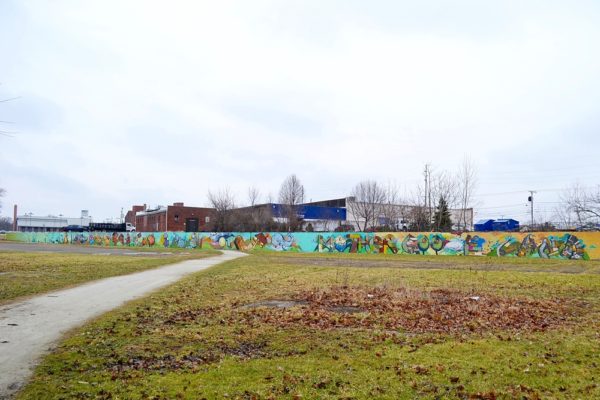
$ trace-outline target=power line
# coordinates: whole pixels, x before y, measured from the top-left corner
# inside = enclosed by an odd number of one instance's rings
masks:
[[[552,168],[543,168],[534,171],[547,172],[551,172],[572,170],[577,169],[600,168],[600,163],[593,163],[595,164],[578,165],[574,165]],[[524,169],[516,170],[509,170],[503,169],[494,171],[492,175],[515,175],[522,174],[525,172],[530,172],[535,170]],[[488,174],[483,174],[484,176],[488,176]]]
[[[522,207],[526,206],[526,204],[522,203],[524,204],[520,204],[502,205],[498,206],[482,207],[477,207],[478,210],[489,209],[507,208]]]
[[[508,194],[523,194],[529,191],[527,190],[519,190],[515,191],[501,192],[489,193],[477,194],[473,195],[473,197],[494,196]],[[535,190],[538,192],[560,192],[565,190],[565,188],[543,188],[545,189],[541,189]],[[581,189],[593,189],[597,188],[597,186],[580,186]]]

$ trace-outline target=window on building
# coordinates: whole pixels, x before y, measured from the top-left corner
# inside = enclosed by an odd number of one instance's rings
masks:
[[[174,217],[174,221],[177,222],[179,221],[179,215],[175,214]]]
[[[207,216],[205,218],[205,223],[209,223],[210,222],[210,218],[211,217]]]

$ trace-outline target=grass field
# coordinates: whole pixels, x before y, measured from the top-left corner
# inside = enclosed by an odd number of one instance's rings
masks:
[[[600,267],[600,263],[559,261],[546,264],[540,261],[450,257],[408,257],[300,255],[260,253],[202,271],[149,298],[134,302],[73,332],[37,369],[34,378],[18,397],[30,399],[56,398],[145,399],[201,398],[260,399],[359,399],[382,398],[392,399],[435,398],[484,399],[600,398]]]
[[[105,255],[54,253],[33,253],[0,251],[0,304],[8,302],[20,297],[42,293],[75,285],[85,282],[108,277],[126,274],[173,263],[192,258],[201,258],[210,256],[219,253],[215,251],[205,250],[199,251],[195,250],[186,252],[175,252],[171,254],[158,256],[154,255],[131,256],[125,255]]]

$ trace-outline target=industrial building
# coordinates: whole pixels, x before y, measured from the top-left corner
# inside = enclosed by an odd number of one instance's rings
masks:
[[[149,210],[144,204],[144,209],[140,211],[135,211],[135,226],[137,231],[154,232],[179,231],[195,232],[202,231],[206,231],[214,210],[212,208],[194,207],[185,206],[183,202],[177,202],[167,206],[158,206]],[[132,213],[135,208],[141,206],[133,206]]]
[[[492,219],[482,220],[476,222],[473,229],[477,232],[505,231],[519,231],[520,228],[519,221],[512,219],[500,219],[496,220]]]
[[[303,204],[293,207],[298,220],[302,222],[304,229],[319,231],[332,231],[345,223],[347,215],[347,210],[342,207],[337,207]],[[233,211],[244,213],[253,210],[267,216],[277,223],[286,223],[289,216],[289,206],[277,203],[266,203],[253,206],[239,208]]]
[[[26,213],[22,215],[17,215],[17,209],[15,205],[14,229],[18,231],[27,232],[45,232],[60,231],[65,227],[71,225],[76,225],[84,227],[88,227],[92,219],[87,210],[82,210],[80,217],[66,217],[62,215],[56,216],[52,215],[44,216],[39,216],[32,213]]]
[[[136,216],[137,212],[145,211],[147,207],[146,204],[142,204],[144,205],[133,205],[131,210],[127,211],[124,220],[125,223],[129,223],[135,226],[136,222]]]

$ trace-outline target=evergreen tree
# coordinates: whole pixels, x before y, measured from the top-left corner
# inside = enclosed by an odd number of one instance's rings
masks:
[[[450,213],[448,209],[448,205],[446,201],[443,196],[441,196],[437,207],[434,216],[434,226],[437,231],[443,232],[447,232],[451,231],[452,227],[452,223]]]

